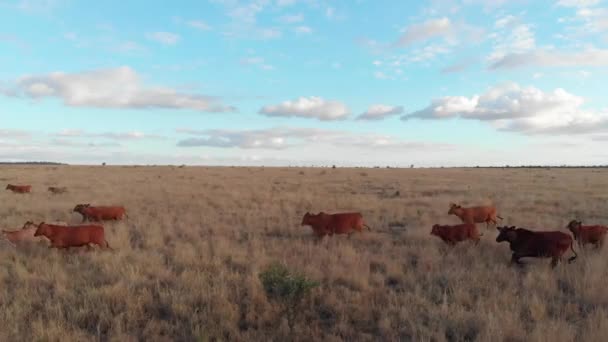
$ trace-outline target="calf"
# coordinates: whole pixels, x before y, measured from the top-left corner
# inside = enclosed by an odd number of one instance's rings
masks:
[[[496,225],[497,223],[496,219],[504,219],[497,215],[497,210],[495,206],[481,206],[465,208],[459,205],[452,203],[448,212],[448,215],[455,215],[459,217],[463,223],[486,223],[486,228],[488,228],[490,222]]]
[[[475,241],[475,244],[478,244],[480,240],[480,235],[475,224],[473,223],[463,223],[465,224],[453,225],[441,225],[437,224],[433,225],[432,229],[430,234],[438,237],[442,240],[449,245],[454,245],[459,242],[467,240]]]
[[[14,193],[30,193],[31,191],[31,185],[15,185],[9,184],[6,186],[6,190],[10,190]]]
[[[67,187],[48,187],[48,191],[52,193],[53,194],[59,194],[66,193],[67,191]]]
[[[583,226],[581,221],[572,220],[567,227],[573,234],[575,240],[577,240],[579,244],[583,246],[586,244],[594,244],[596,248],[602,247],[604,239],[608,230],[608,227],[600,225],[587,226]]]
[[[73,210],[73,212],[77,212],[81,214],[83,218],[81,222],[90,221],[115,220],[122,220],[126,213],[125,207],[119,206],[100,206],[94,207],[89,204],[77,204]]]
[[[35,242],[40,240],[40,238],[34,236],[37,229],[37,227],[32,221],[27,221],[22,228],[23,229],[12,231],[2,230],[2,234],[3,234],[5,238],[13,244],[19,244],[25,242]]]
[[[497,242],[507,241],[510,245],[512,252],[511,262],[521,264],[519,259],[525,257],[531,257],[552,258],[551,265],[554,268],[561,259],[562,255],[570,248],[574,255],[568,259],[569,263],[576,259],[577,255],[573,248],[573,238],[568,234],[557,231],[533,231],[526,229],[513,226],[509,227],[497,227],[499,234],[496,239]]]
[[[95,225],[69,226],[54,225],[43,223],[39,224],[34,236],[44,236],[50,240],[51,244],[48,248],[62,248],[67,249],[71,247],[89,246],[91,244],[96,244],[102,248],[111,249],[108,243],[105,239],[103,226]]]
[[[317,236],[321,237],[325,235],[342,234],[348,234],[350,236],[354,231],[362,232],[364,227],[371,231],[371,228],[364,223],[362,215],[358,212],[346,213],[328,214],[321,212],[316,215],[311,214],[307,212],[304,216],[301,225],[310,225]]]

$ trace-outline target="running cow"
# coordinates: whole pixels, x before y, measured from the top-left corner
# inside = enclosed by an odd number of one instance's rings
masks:
[[[454,245],[459,242],[467,240],[475,241],[475,244],[478,244],[480,240],[480,235],[475,224],[473,223],[465,223],[458,225],[441,225],[437,224],[433,225],[432,229],[430,234],[438,237],[442,240],[449,245]]]
[[[94,225],[68,226],[46,224],[43,222],[39,224],[34,236],[44,236],[50,240],[51,244],[48,248],[59,248],[68,249],[71,247],[76,247],[87,246],[94,244],[102,248],[111,249],[108,243],[105,239],[104,230],[104,226]]]
[[[496,225],[497,223],[497,218],[502,220],[503,218],[497,215],[497,210],[495,206],[480,206],[465,208],[459,205],[452,203],[448,212],[448,215],[455,215],[460,218],[463,223],[486,223],[486,228],[488,228],[490,222]]]
[[[8,184],[5,189],[7,190],[11,190],[14,193],[30,193],[31,191],[31,185],[18,185]]]
[[[582,247],[586,244],[593,244],[597,248],[602,247],[604,239],[608,230],[608,227],[600,225],[587,226],[583,226],[581,221],[572,220],[567,227],[572,233],[575,239]]]
[[[83,218],[82,222],[89,221],[116,220],[122,220],[126,215],[126,211],[124,207],[120,206],[98,206],[94,207],[89,204],[77,204],[73,210],[73,212],[77,212],[81,214]]]
[[[563,254],[570,248],[574,255],[568,259],[569,263],[576,259],[577,255],[573,248],[573,238],[568,234],[557,231],[533,231],[526,229],[513,226],[509,227],[497,227],[499,234],[496,240],[499,243],[506,240],[510,245],[512,256],[511,262],[522,264],[519,259],[525,257],[529,257],[552,258],[551,265],[553,268],[560,262]]]
[[[34,236],[37,229],[37,226],[31,221],[27,221],[21,229],[12,231],[2,230],[2,233],[6,239],[14,245],[19,244],[25,242],[34,242],[40,239]]]
[[[325,235],[342,234],[348,234],[349,238],[354,231],[362,232],[364,227],[371,231],[371,228],[365,224],[362,216],[359,212],[344,213],[328,214],[321,212],[318,214],[314,215],[307,212],[303,217],[301,225],[303,226],[307,225],[311,226],[316,235],[320,237]]]

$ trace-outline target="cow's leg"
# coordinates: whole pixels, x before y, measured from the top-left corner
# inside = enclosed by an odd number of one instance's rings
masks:
[[[521,256],[520,256],[515,253],[512,254],[511,263],[514,263],[518,265],[523,265],[523,264],[520,260]]]

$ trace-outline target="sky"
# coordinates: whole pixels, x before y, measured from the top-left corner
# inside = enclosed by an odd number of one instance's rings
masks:
[[[442,1],[328,0],[238,0],[154,1],[0,0],[0,161],[51,161],[75,164],[156,164],[303,166],[411,166],[592,165],[608,163],[608,99],[605,94],[608,71],[608,0],[446,0]]]

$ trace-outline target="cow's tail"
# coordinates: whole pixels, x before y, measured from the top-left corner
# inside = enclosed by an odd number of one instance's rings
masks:
[[[498,215],[496,215],[497,218],[501,220],[503,220],[503,217],[502,217]]]
[[[372,230],[368,225],[364,224],[363,224],[363,227],[367,228],[369,232],[370,231]]]
[[[568,261],[568,263],[570,263],[576,259],[577,258],[577,254],[573,248],[573,240],[571,240],[570,244],[570,248],[573,253],[574,253],[574,256],[569,258]]]

